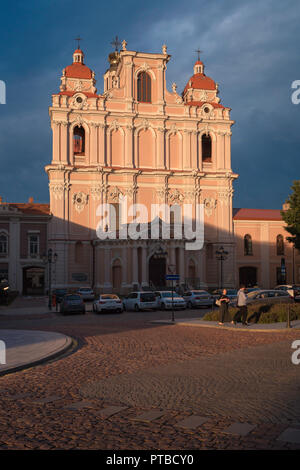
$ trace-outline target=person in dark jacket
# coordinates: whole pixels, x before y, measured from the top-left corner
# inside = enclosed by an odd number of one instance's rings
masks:
[[[227,295],[227,291],[228,290],[224,289],[220,298],[219,299],[220,304],[219,317],[219,325],[223,325],[224,323],[224,321],[229,321],[229,317],[228,306],[230,302],[230,298]]]

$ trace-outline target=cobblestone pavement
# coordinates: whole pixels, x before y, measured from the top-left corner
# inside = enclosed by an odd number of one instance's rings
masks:
[[[0,328],[33,329],[62,332],[78,340],[78,348],[57,360],[19,372],[0,377],[0,449],[150,449],[154,450],[231,449],[300,449],[300,444],[277,439],[289,428],[295,429],[294,436],[300,433],[300,367],[291,363],[291,342],[299,338],[300,332],[256,333],[184,326],[150,324],[149,320],[168,317],[169,313],[155,312],[114,314],[59,317],[54,312],[42,317],[4,316],[0,317]],[[235,423],[248,423],[254,426],[246,435],[231,433],[230,426]],[[199,316],[199,312],[180,312],[180,317]],[[196,427],[199,416],[201,424]],[[147,412],[160,412],[153,415]]]

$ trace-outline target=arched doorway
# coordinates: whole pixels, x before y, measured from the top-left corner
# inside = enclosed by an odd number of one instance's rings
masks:
[[[45,279],[45,269],[41,267],[27,267],[23,269],[23,295],[44,295]]]
[[[252,287],[256,285],[257,283],[257,269],[258,268],[249,266],[247,267],[240,267],[239,270],[239,283],[244,285],[247,287]]]
[[[156,288],[160,287],[164,287],[166,284],[165,276],[166,274],[166,258],[164,257],[157,257],[154,255],[150,258],[149,263],[149,282],[150,286],[155,286]]]

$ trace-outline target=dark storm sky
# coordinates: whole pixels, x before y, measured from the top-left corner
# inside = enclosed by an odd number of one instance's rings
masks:
[[[185,3],[181,0],[141,2],[136,0],[107,2],[92,0],[46,0],[2,2],[0,79],[5,81],[7,89],[7,105],[0,105],[0,147],[1,151],[0,194],[5,201],[25,203],[30,195],[40,202],[48,202],[48,181],[43,167],[51,161],[51,135],[48,112],[51,94],[58,91],[62,69],[71,62],[75,43],[74,39],[79,33],[83,38],[82,45],[86,62],[96,73],[98,92],[103,90],[102,75],[107,67],[107,56],[111,49],[110,43],[115,35],[128,41],[127,50],[161,52],[161,45],[165,42],[172,57],[167,70],[168,89],[175,80],[180,93],[192,73],[197,47],[203,50],[201,57],[206,66],[205,73],[219,83],[221,103],[232,108],[232,117],[236,122],[232,129],[232,167],[240,176],[235,186],[234,207],[280,208],[289,193],[292,181],[299,178],[300,106],[291,103],[291,85],[294,80],[300,80],[300,1],[277,1],[191,0]]]

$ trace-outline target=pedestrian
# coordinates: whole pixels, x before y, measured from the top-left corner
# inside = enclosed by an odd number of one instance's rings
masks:
[[[229,314],[228,310],[228,306],[230,301],[230,299],[227,295],[227,290],[225,289],[223,289],[221,297],[220,296],[219,301],[218,303],[220,308],[219,313],[219,325],[223,325],[224,323],[224,321],[228,321]]]
[[[241,285],[239,290],[237,294],[237,306],[239,310],[236,313],[231,323],[236,324],[236,322],[241,320],[243,325],[248,325],[247,321],[247,298],[245,290],[245,285]]]

